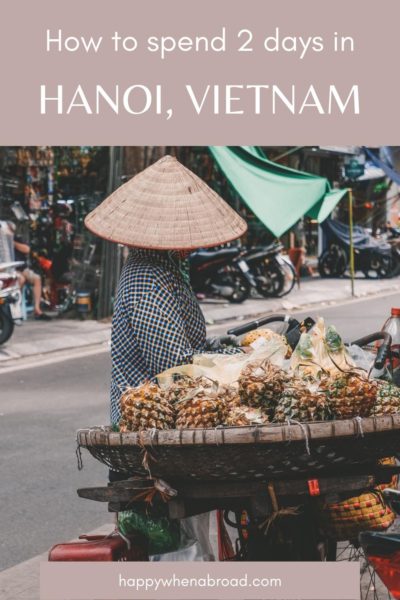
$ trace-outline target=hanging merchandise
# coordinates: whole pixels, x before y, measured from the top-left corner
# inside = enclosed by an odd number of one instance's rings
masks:
[[[84,218],[105,197],[110,151],[105,147],[58,147],[40,146],[36,147],[3,147],[0,151],[0,219],[11,220],[17,223],[18,235],[28,243],[31,249],[30,267],[42,277],[43,294],[52,308],[61,307],[65,310],[78,306],[82,309],[82,298],[85,298],[85,315],[91,307],[96,308],[96,301],[100,255],[92,238],[83,227]]]

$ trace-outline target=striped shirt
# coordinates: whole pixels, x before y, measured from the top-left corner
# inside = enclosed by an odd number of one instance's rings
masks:
[[[111,424],[118,423],[121,416],[119,399],[125,388],[137,386],[169,368],[191,362],[193,355],[205,351],[206,335],[205,320],[193,291],[185,281],[171,253],[137,249],[132,251],[122,271],[116,300],[112,326],[111,354],[112,360],[111,395]],[[238,352],[236,348],[230,351]]]

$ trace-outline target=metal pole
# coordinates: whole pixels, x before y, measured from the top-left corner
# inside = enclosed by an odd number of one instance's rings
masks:
[[[98,319],[106,318],[112,315],[114,302],[121,266],[121,253],[118,244],[105,241],[102,241],[102,247],[101,270],[99,290],[98,315]],[[109,196],[121,183],[122,163],[122,147],[110,147],[109,172],[107,191]]]
[[[351,289],[351,294],[354,298],[355,295],[354,284],[355,275],[354,254],[353,231],[353,192],[351,188],[348,189],[349,203],[349,224],[350,246],[350,267]]]

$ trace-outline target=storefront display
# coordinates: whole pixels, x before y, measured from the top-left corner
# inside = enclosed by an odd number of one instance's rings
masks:
[[[100,253],[99,244],[82,225],[86,216],[105,196],[109,166],[109,149],[105,147],[45,147],[1,147],[0,152],[0,218],[16,222],[18,235],[29,243],[31,250],[31,267],[42,276],[45,298],[52,308],[62,306],[71,293],[90,293],[91,304],[95,310],[98,283],[96,277],[100,264]]]

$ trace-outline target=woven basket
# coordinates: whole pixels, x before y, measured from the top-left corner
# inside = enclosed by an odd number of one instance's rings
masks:
[[[400,452],[400,414],[362,419],[361,425],[358,420],[334,421],[304,424],[254,426],[208,429],[149,431],[125,433],[113,432],[108,428],[89,428],[78,431],[77,440],[80,448],[85,448],[98,460],[113,470],[130,474],[146,475],[145,461],[150,468],[152,476],[170,481],[185,480],[236,480],[271,481],[275,479],[283,480],[287,478],[317,478],[343,475],[345,469],[360,473],[368,473],[369,466],[376,466],[377,460]]]
[[[390,484],[380,485],[369,492],[349,498],[337,503],[324,504],[320,508],[320,520],[322,528],[329,537],[337,541],[342,541],[356,539],[360,533],[367,530],[382,531],[386,530],[395,521],[395,515],[391,509],[386,505],[381,493],[386,488],[396,488],[398,483],[398,477],[394,476]],[[396,465],[395,458],[388,458],[378,461],[382,464],[391,465]]]

